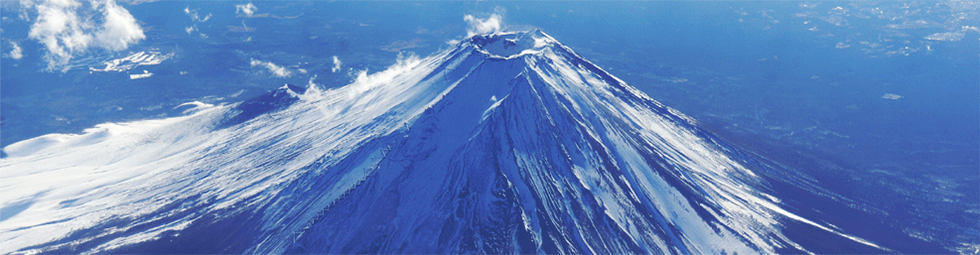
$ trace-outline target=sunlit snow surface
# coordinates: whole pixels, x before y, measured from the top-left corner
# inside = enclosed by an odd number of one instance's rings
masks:
[[[733,150],[697,127],[695,121],[657,102],[589,62],[540,31],[475,35],[452,48],[423,59],[407,57],[383,72],[358,77],[351,85],[329,90],[288,85],[242,103],[227,105],[194,104],[185,117],[99,125],[80,134],[52,134],[16,143],[3,149],[9,157],[0,160],[3,217],[0,221],[0,253],[148,251],[167,252],[183,247],[183,252],[222,253],[640,253],[751,254],[806,250],[783,232],[786,222],[800,223],[872,248],[876,245],[789,212],[776,195],[764,192],[765,180],[739,162]]]
[[[120,72],[129,70],[139,66],[150,65],[158,65],[169,58],[173,57],[173,54],[164,55],[158,52],[149,52],[149,53],[141,51],[125,57],[116,59],[109,60],[104,62],[105,68],[88,67],[90,71],[107,72],[113,71]]]

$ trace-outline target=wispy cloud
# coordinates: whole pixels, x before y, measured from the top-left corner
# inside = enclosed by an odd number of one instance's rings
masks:
[[[22,50],[22,49],[16,42],[10,41],[11,47],[12,48],[10,52],[7,56],[8,56],[13,59],[18,60],[22,58],[23,57]]]
[[[273,75],[273,76],[283,78],[290,77],[293,73],[286,68],[275,64],[271,62],[263,61],[252,59],[249,64],[253,67],[263,67],[269,70]]]
[[[367,91],[374,87],[392,82],[398,76],[415,68],[422,63],[421,59],[413,53],[403,54],[404,53],[399,53],[395,64],[387,68],[386,70],[371,74],[369,74],[367,69],[354,72],[350,74],[355,77],[351,85],[354,87],[353,91]]]
[[[135,18],[124,8],[116,4],[114,0],[26,0],[22,3],[27,9],[36,10],[36,18],[29,31],[29,38],[33,39],[44,45],[47,52],[44,57],[48,62],[48,69],[53,70],[66,65],[73,57],[83,54],[91,48],[99,48],[111,51],[118,51],[123,50],[145,38],[142,28],[137,23]]]
[[[257,9],[257,8],[254,4],[250,3],[246,4],[236,5],[236,13],[240,13],[246,16],[246,17],[250,17],[254,14]]]
[[[903,97],[900,95],[888,93],[887,93],[880,98],[886,99],[897,100]]]
[[[192,21],[199,22],[205,22],[209,20],[212,16],[211,12],[203,18],[200,18],[199,13],[198,15],[197,10],[193,10],[188,7],[190,6],[186,7],[185,6],[184,12],[190,17]]]
[[[192,9],[188,6],[183,10],[193,22],[198,23],[202,23],[208,21],[212,17],[212,13],[208,13],[204,18],[201,18],[196,9]],[[200,31],[197,27],[197,24],[192,24],[191,26],[185,27],[185,31],[188,35],[192,35],[197,30],[202,38],[207,38],[207,34],[200,33]]]
[[[337,56],[333,56],[333,63],[334,65],[332,69],[331,69],[333,73],[336,73],[341,70],[342,63]]]
[[[503,20],[503,9],[497,8],[494,13],[490,14],[489,17],[481,19],[469,14],[464,16],[464,21],[468,22],[467,33],[467,37],[479,34],[484,34],[502,31],[505,26]]]

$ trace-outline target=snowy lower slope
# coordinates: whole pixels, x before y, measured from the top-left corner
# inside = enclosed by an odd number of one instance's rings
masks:
[[[808,250],[782,233],[786,222],[798,223],[873,249],[878,246],[788,212],[776,196],[764,192],[765,181],[740,163],[727,149],[702,131],[689,118],[663,106],[584,59],[540,31],[475,35],[454,48],[423,59],[406,58],[384,72],[359,77],[353,84],[333,90],[288,86],[239,104],[218,106],[202,105],[184,117],[97,126],[79,135],[51,134],[4,147],[8,156],[0,161],[0,253],[66,252],[71,253],[123,252],[228,253],[763,253]]]

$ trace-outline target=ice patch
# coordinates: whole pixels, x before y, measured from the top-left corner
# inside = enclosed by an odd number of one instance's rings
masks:
[[[143,70],[143,73],[141,74],[131,74],[129,75],[131,80],[147,78],[152,76],[154,74],[147,71],[148,70]]]
[[[170,58],[175,54],[171,53],[165,55],[157,51],[141,51],[122,58],[110,60],[103,63],[106,67],[102,68],[89,67],[90,71],[105,72],[113,71],[120,72],[130,70],[138,66],[157,65]]]

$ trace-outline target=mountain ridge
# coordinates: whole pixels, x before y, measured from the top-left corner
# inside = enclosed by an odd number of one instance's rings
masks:
[[[21,187],[15,195],[24,198],[34,216],[16,215],[0,223],[0,238],[21,247],[0,252],[143,253],[195,243],[189,252],[284,253],[703,253],[807,251],[782,233],[784,222],[796,222],[881,251],[890,251],[781,209],[779,198],[765,193],[763,180],[738,162],[731,150],[699,128],[692,119],[652,99],[578,55],[540,30],[474,35],[453,48],[423,59],[404,59],[386,71],[358,77],[351,85],[325,91],[288,86],[240,104],[212,106],[185,117],[105,126],[81,135],[48,135],[3,148],[10,155],[0,165],[13,171],[14,178],[4,178],[5,191],[13,191],[15,181],[37,182],[33,175],[79,170],[125,176],[118,182],[66,185],[73,190],[34,188]],[[55,232],[60,238],[44,239],[37,236],[51,226],[72,226],[79,230]],[[78,160],[94,149],[106,155],[92,159]],[[203,243],[194,237],[219,238],[211,243]],[[119,206],[102,211],[94,208],[107,205]],[[132,199],[127,193],[146,191]],[[98,233],[111,227],[122,230]],[[94,212],[110,215],[92,218]]]

